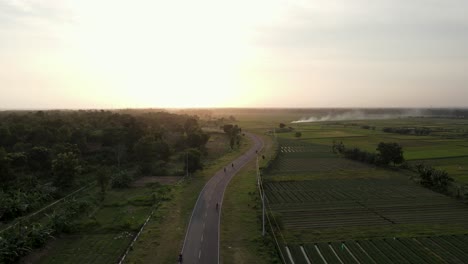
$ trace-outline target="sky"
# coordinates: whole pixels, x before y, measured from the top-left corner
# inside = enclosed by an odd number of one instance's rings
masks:
[[[289,0],[183,1],[135,0],[131,1],[91,0],[0,0],[0,109],[106,108],[181,107],[468,107],[468,1],[464,0]]]

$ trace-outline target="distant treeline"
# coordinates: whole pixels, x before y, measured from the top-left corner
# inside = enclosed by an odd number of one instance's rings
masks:
[[[342,142],[335,142],[334,140],[332,147],[332,152],[341,154],[346,158],[379,166],[386,166],[393,163],[394,165],[403,164],[400,168],[407,169],[417,172],[419,177],[419,182],[421,185],[434,191],[446,194],[448,191],[449,184],[455,180],[448,175],[447,171],[434,169],[430,166],[422,164],[418,164],[413,167],[406,163],[404,159],[402,147],[397,143],[385,143],[383,142],[379,143],[376,149],[378,153],[373,153],[362,150],[358,148],[346,148]]]
[[[385,127],[381,130],[384,132],[389,133],[395,133],[399,134],[410,135],[425,136],[430,135],[433,131],[432,129],[424,127],[419,128],[415,127],[414,128],[404,127]]]
[[[335,142],[334,140],[332,147],[332,152],[342,154],[346,158],[371,164],[381,166],[385,166],[391,164],[395,165],[400,164],[404,162],[403,151],[402,147],[397,143],[387,143],[383,142],[379,143],[376,149],[378,153],[373,153],[365,151],[355,147],[353,148],[346,148],[343,142]]]

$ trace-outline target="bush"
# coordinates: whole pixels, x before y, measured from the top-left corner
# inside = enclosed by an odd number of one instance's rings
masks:
[[[126,171],[121,171],[114,173],[111,178],[111,184],[112,188],[128,188],[133,181],[133,176],[129,173]]]
[[[449,183],[455,181],[448,174],[446,171],[441,170],[437,170],[431,167],[432,166],[427,166],[423,164],[418,164],[416,167],[420,177],[420,184],[427,188],[440,192],[445,193],[447,192]]]

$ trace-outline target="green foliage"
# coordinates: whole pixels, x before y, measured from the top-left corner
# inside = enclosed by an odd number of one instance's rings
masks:
[[[121,170],[123,171],[119,171],[112,174],[111,180],[111,184],[112,188],[128,188],[133,181],[134,180],[132,175],[129,172],[125,171]]]
[[[302,133],[298,131],[296,133],[295,131],[295,136],[296,138],[300,138],[302,135]]]
[[[101,194],[102,192],[104,194],[109,183],[110,177],[110,170],[106,168],[102,168],[98,170],[96,174],[96,180],[101,190]]]
[[[384,165],[388,165],[390,163],[397,164],[401,164],[404,160],[402,147],[397,143],[387,143],[381,142],[378,144],[377,151],[379,152],[378,157],[378,162]]]
[[[432,133],[433,132],[432,129],[424,127],[420,128],[396,127],[385,127],[381,130],[384,132],[389,133],[394,133],[406,135],[426,136]]]
[[[21,257],[28,253],[33,249],[42,247],[53,234],[58,234],[62,232],[71,232],[74,228],[74,221],[79,214],[85,212],[89,207],[90,203],[86,200],[78,200],[73,199],[65,201],[61,209],[53,211],[49,216],[48,214],[44,224],[38,223],[20,223],[8,230],[0,233],[0,263],[15,263]]]
[[[448,174],[446,171],[441,170],[437,170],[431,167],[432,166],[427,166],[423,164],[419,164],[415,165],[420,177],[420,182],[423,186],[434,190],[439,192],[446,193],[450,182],[455,181]]]
[[[19,231],[14,230],[3,232],[0,236],[0,263],[15,263],[22,256],[26,254],[31,251],[31,247],[28,246],[27,234],[24,230],[17,230]]]
[[[57,155],[57,158],[52,161],[52,172],[55,178],[54,181],[54,185],[58,187],[64,188],[68,188],[74,186],[76,176],[80,174],[82,170],[81,164],[78,158],[75,153],[71,152],[62,153]]]
[[[188,168],[189,173],[193,173],[198,170],[203,169],[202,160],[202,153],[197,149],[192,148],[187,150],[187,161],[185,164],[184,170],[186,170],[187,168],[187,162],[188,164]]]
[[[40,207],[44,203],[52,200],[53,199],[52,195],[54,190],[45,186],[36,185],[28,188],[24,191],[20,190],[16,190],[0,191],[0,221],[7,221],[26,214]]]
[[[223,126],[223,128],[224,132],[229,135],[230,141],[230,148],[233,149],[234,149],[235,145],[240,146],[241,137],[238,135],[240,134],[242,130],[237,125],[227,124]]]
[[[14,180],[15,178],[13,174],[12,173],[10,165],[10,160],[8,159],[6,151],[1,147],[0,148],[0,181],[2,184],[1,188],[2,187],[4,188],[8,186],[10,182]]]
[[[7,154],[7,157],[10,161],[10,165],[15,169],[23,169],[26,167],[27,163],[27,158],[26,153],[22,152],[13,152]]]
[[[40,147],[39,145],[38,147],[34,147],[29,151],[27,155],[28,159],[28,165],[31,170],[34,171],[38,170],[39,171],[46,171],[50,169],[51,167],[51,154],[49,149],[45,147]]]

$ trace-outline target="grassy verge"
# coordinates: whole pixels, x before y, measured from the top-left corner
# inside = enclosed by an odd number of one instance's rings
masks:
[[[261,235],[261,222],[259,218],[261,208],[256,184],[256,166],[255,161],[252,161],[237,174],[231,181],[226,190],[223,203],[221,223],[221,259],[222,263],[273,263],[278,262],[275,256],[274,248],[263,239]],[[265,144],[262,154],[268,157],[272,150],[272,140],[268,137],[262,137]],[[262,164],[267,160],[261,160]]]
[[[171,200],[161,205],[142,233],[139,239],[135,244],[133,249],[127,257],[126,263],[175,263],[181,249],[192,210],[200,192],[207,181],[219,170],[250,148],[251,142],[244,139],[239,149],[219,156],[210,162],[203,171],[197,173],[193,176],[177,185],[173,188]]]

